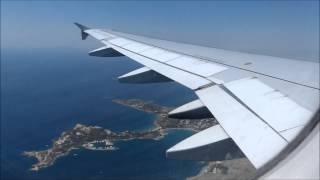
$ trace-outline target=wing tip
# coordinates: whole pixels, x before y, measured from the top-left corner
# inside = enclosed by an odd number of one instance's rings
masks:
[[[90,29],[90,28],[79,23],[75,22],[74,23],[75,25],[81,29],[81,31],[84,31]]]
[[[79,23],[75,22],[74,24],[78,27],[80,28],[81,32],[82,41],[83,40],[85,40],[86,39],[88,35],[85,31],[89,29],[90,29],[90,28]]]

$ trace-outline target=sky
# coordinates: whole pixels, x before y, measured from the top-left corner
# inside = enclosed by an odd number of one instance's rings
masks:
[[[81,42],[79,30],[72,23],[78,22],[93,28],[110,28],[125,32],[170,40],[239,51],[306,60],[319,60],[319,1],[200,1],[158,1],[154,2],[146,1],[123,1],[119,2],[113,1],[45,1],[1,1],[1,47],[2,51],[11,50],[80,50],[88,51],[100,47],[100,43],[91,39],[87,42]]]

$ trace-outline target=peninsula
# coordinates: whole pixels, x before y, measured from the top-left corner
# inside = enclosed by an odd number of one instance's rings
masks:
[[[148,139],[159,140],[166,134],[164,130],[173,129],[188,129],[197,132],[212,126],[217,123],[213,118],[201,119],[174,119],[168,117],[168,112],[172,110],[173,108],[161,106],[153,103],[149,101],[145,101],[137,99],[116,99],[112,101],[114,102],[141,111],[158,115],[154,122],[155,126],[154,129],[143,132],[138,132],[126,131],[118,133],[112,132],[111,130],[96,126],[89,126],[78,124],[72,129],[62,133],[58,139],[53,141],[52,147],[46,150],[38,151],[27,151],[23,152],[23,155],[30,157],[36,158],[38,162],[32,166],[31,171],[37,171],[50,166],[59,158],[67,155],[74,149],[84,148],[91,150],[99,150],[110,151],[119,149],[113,143],[117,141],[123,141],[137,139]]]

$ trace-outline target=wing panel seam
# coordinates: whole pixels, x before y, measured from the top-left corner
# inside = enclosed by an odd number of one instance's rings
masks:
[[[178,67],[173,66],[169,64],[165,63],[162,62],[149,57],[143,55],[138,53],[125,48],[114,44],[110,42],[108,43],[113,44],[111,45],[115,46],[122,49],[130,52],[143,57],[149,59],[158,63],[160,63],[171,67],[174,68],[178,69],[183,71],[194,75],[205,79],[211,82],[213,83],[211,83],[205,84],[208,85],[215,83],[211,81],[213,80],[208,79],[205,77],[195,73],[182,69]]]
[[[279,131],[278,131],[274,128],[263,118],[259,115],[252,109],[247,105],[240,99],[235,95],[228,89],[223,85],[217,85],[220,87],[228,94],[232,97],[238,102],[252,113],[261,120],[265,123],[274,131],[283,139],[287,142],[289,141],[287,140],[281,135]]]
[[[280,80],[284,81],[298,85],[314,89],[319,90],[320,90],[320,89],[315,87],[302,84],[288,80],[280,78],[265,74],[250,70],[242,68],[219,62],[215,59],[211,58],[198,56],[199,55],[189,54],[185,53],[176,51],[161,47],[148,43],[146,43],[142,41],[136,40],[132,38],[124,37],[127,39],[131,40],[151,46],[162,49],[173,52],[187,56],[194,57],[192,58],[197,58],[199,59],[210,63],[211,62],[231,67],[242,70],[258,74],[269,77]]]

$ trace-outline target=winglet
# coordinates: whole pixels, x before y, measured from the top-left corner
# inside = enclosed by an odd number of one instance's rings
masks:
[[[81,36],[83,41],[84,40],[87,38],[88,34],[89,33],[84,32],[89,29],[91,29],[81,24],[75,22],[74,24],[78,27],[79,27],[81,31]]]
[[[76,22],[74,24],[78,27],[83,31],[90,29],[90,28],[87,27],[83,25]]]

